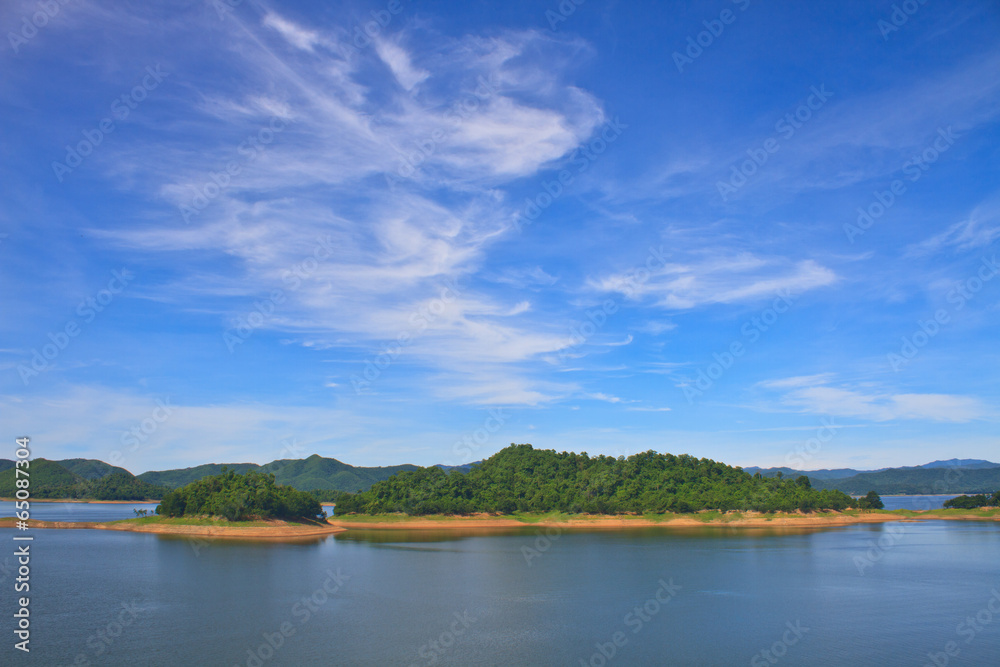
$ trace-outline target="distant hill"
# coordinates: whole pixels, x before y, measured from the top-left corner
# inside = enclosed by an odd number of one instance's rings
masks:
[[[0,459],[0,472],[8,469],[14,467],[14,461],[6,459]]]
[[[452,470],[457,470],[461,472],[468,472],[474,466],[484,462],[481,460],[474,462],[455,466],[443,464],[436,464],[431,467],[436,467],[449,472]]]
[[[56,462],[41,458],[32,460],[27,470],[29,475],[30,485],[29,490],[32,498],[59,497],[48,494],[48,490],[68,490],[83,487],[86,483],[86,479],[68,470]],[[16,492],[16,470],[12,467],[0,472],[0,497],[14,497]]]
[[[289,485],[301,491],[324,490],[331,490],[355,492],[367,490],[374,483],[388,478],[397,473],[409,470],[416,470],[417,466],[407,464],[394,466],[378,467],[355,467],[332,458],[325,458],[315,454],[305,459],[278,460],[262,466],[261,472],[273,472],[277,483]]]
[[[89,480],[100,479],[114,473],[123,473],[131,475],[130,472],[122,468],[113,466],[100,460],[76,458],[72,459],[53,461],[71,472]]]
[[[922,468],[953,468],[958,467],[976,469],[1000,468],[1000,463],[994,463],[989,461],[978,459],[954,459],[936,461],[919,466]]]
[[[143,482],[126,470],[114,467],[99,461],[89,461],[81,459],[69,460],[80,462],[76,465],[90,474],[97,474],[103,470],[101,464],[111,471],[107,474],[89,479],[68,469],[59,462],[39,458],[31,460],[28,470],[30,483],[30,494],[32,498],[61,498],[107,500],[136,500],[159,499],[167,489]],[[17,489],[16,485],[17,473],[13,467],[0,472],[0,497],[15,497]]]
[[[964,494],[992,493],[1000,489],[1000,467],[986,468],[920,467],[922,468],[897,468],[880,471],[860,473],[851,477],[839,479],[811,479],[814,488],[837,489],[852,495],[861,495],[873,490],[882,495],[897,495],[944,494],[942,493]]]
[[[375,482],[384,480],[399,472],[418,469],[410,464],[381,467],[355,467],[332,458],[326,458],[315,454],[305,459],[295,459],[277,460],[262,466],[251,463],[225,464],[207,464],[191,468],[162,471],[151,471],[138,475],[139,479],[171,489],[178,488],[208,476],[221,474],[223,466],[241,474],[249,470],[275,474],[277,484],[289,485],[301,491],[342,491],[357,492],[366,490]]]
[[[241,474],[249,470],[258,470],[260,465],[252,463],[230,463],[228,464],[205,464],[195,467],[162,471],[149,471],[138,475],[139,479],[152,484],[162,486],[172,490],[209,476],[221,474],[223,466],[227,468]]]
[[[995,480],[1000,480],[1000,464],[980,459],[956,459],[936,461],[918,466],[880,469],[876,470],[830,469],[803,471],[785,467],[763,468],[752,466],[743,469],[750,474],[759,472],[765,477],[774,477],[780,471],[784,477],[794,478],[806,474],[815,488],[837,489],[853,495],[864,494],[871,490],[887,495],[906,494],[916,494],[985,493],[997,490],[1000,486]],[[979,470],[984,474],[970,475],[965,473]],[[992,475],[985,471],[990,470],[998,473]]]
[[[797,477],[801,475],[807,475],[811,480],[832,479],[837,479],[850,477],[864,471],[852,469],[824,469],[808,471],[801,471],[785,467],[761,468],[753,466],[743,468],[745,472],[752,474],[759,472],[765,477],[774,477],[778,472],[782,473],[784,477]]]

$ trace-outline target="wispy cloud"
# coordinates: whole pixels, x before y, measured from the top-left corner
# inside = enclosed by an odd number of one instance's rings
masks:
[[[783,404],[809,413],[859,418],[879,422],[898,420],[919,420],[960,423],[990,417],[990,409],[975,397],[943,394],[881,393],[829,386],[824,384],[802,383],[811,386],[789,385],[777,385],[781,387],[797,387],[780,396]]]
[[[990,245],[1000,237],[1000,200],[992,199],[975,207],[965,219],[950,225],[942,232],[906,248],[905,257],[923,257],[949,248],[960,251],[965,251]]]
[[[793,263],[778,259],[766,259],[745,253],[722,259],[708,259],[681,264],[669,264],[655,271],[648,280],[637,284],[632,273],[614,274],[592,281],[591,286],[601,291],[622,293],[633,299],[652,298],[659,307],[675,310],[684,310],[711,304],[728,304],[752,301],[773,296],[779,292],[798,294],[834,283],[837,277],[833,271],[812,260],[805,260]]]

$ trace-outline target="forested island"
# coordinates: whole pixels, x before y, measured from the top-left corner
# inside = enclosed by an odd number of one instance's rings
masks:
[[[576,514],[694,513],[703,510],[775,512],[830,510],[865,507],[869,499],[855,499],[838,490],[815,490],[805,475],[795,479],[769,478],[710,460],[684,455],[661,454],[651,451],[620,458],[535,449],[530,444],[511,445],[464,473],[434,467],[402,472],[375,484],[366,492],[340,494],[336,501],[336,515],[404,513],[410,515],[545,512],[557,511]]]
[[[275,475],[251,470],[242,475],[223,467],[223,474],[207,477],[165,494],[155,510],[156,514],[168,517],[220,517],[230,521],[245,521],[259,519],[309,520],[325,519],[326,514],[314,496],[288,486],[275,484]]]

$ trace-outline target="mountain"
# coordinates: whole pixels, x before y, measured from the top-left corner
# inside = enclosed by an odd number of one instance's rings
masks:
[[[780,471],[784,477],[797,477],[801,475],[807,475],[811,480],[826,479],[839,479],[853,476],[863,471],[852,469],[824,469],[808,471],[801,471],[785,467],[761,468],[754,466],[743,468],[745,472],[752,474],[759,472],[765,477],[773,477]]]
[[[166,487],[171,490],[188,484],[208,476],[221,474],[223,466],[240,474],[244,473],[248,470],[258,470],[260,465],[252,463],[231,463],[229,464],[205,464],[195,467],[162,471],[149,471],[138,475],[139,479],[152,484]]]
[[[921,468],[953,468],[957,467],[975,469],[981,469],[996,468],[1000,467],[1000,463],[994,463],[989,461],[978,459],[954,459],[936,461],[919,466]]]
[[[386,479],[399,472],[410,470],[417,470],[417,466],[407,464],[382,467],[355,467],[332,458],[325,458],[315,454],[305,459],[277,460],[262,466],[261,471],[274,473],[276,482],[280,484],[286,484],[303,491],[322,490],[333,490],[355,492],[366,490],[374,483]]]
[[[469,472],[473,466],[483,463],[483,460],[455,466],[443,464],[436,464],[430,467],[436,467],[448,472],[455,470],[465,473]]]
[[[32,460],[28,469],[30,482],[30,494],[32,498],[59,498],[113,500],[142,500],[162,497],[167,489],[143,482],[126,470],[114,467],[102,462],[79,459],[69,460],[70,464],[96,477],[89,478],[68,469],[61,463],[40,458]],[[0,497],[12,498],[16,496],[17,473],[15,469],[9,468],[0,472]],[[108,474],[99,474],[109,468]]]
[[[0,459],[0,472],[8,469],[14,467],[15,464],[14,461],[6,459]]]
[[[122,468],[113,466],[109,464],[99,460],[76,458],[78,459],[70,459],[53,461],[71,472],[89,480],[100,479],[114,473],[125,473],[131,476],[130,472]]]
[[[823,489],[837,489],[852,495],[861,495],[873,490],[881,495],[958,494],[992,493],[1000,489],[1000,466],[991,468],[956,468],[952,467],[912,468],[896,468],[879,471],[860,473],[851,477],[839,479],[811,479],[813,487]]]
[[[325,458],[315,454],[305,459],[295,459],[277,460],[261,466],[251,463],[225,464],[207,464],[191,468],[161,471],[150,471],[138,475],[140,480],[172,489],[177,488],[211,475],[221,474],[223,466],[241,474],[251,469],[266,473],[274,473],[276,483],[292,486],[301,491],[329,490],[357,492],[366,490],[374,483],[406,470],[416,470],[417,466],[407,464],[382,467],[355,467],[332,458]]]
[[[33,498],[53,497],[46,494],[46,490],[50,488],[68,488],[77,486],[85,483],[85,478],[68,470],[56,462],[40,458],[32,460],[27,470],[30,482],[29,492]],[[12,467],[0,473],[0,497],[14,497],[16,490],[16,470]]]

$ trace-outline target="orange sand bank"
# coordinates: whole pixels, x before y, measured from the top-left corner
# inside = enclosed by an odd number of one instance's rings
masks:
[[[269,522],[268,526],[248,527],[214,526],[207,525],[141,524],[114,522],[109,523],[93,522],[61,522],[28,520],[29,528],[66,529],[93,529],[220,538],[267,539],[284,539],[328,535],[344,531],[344,528],[330,524],[324,525],[291,524],[280,521]],[[2,518],[0,522],[0,528],[15,528],[15,518]]]

